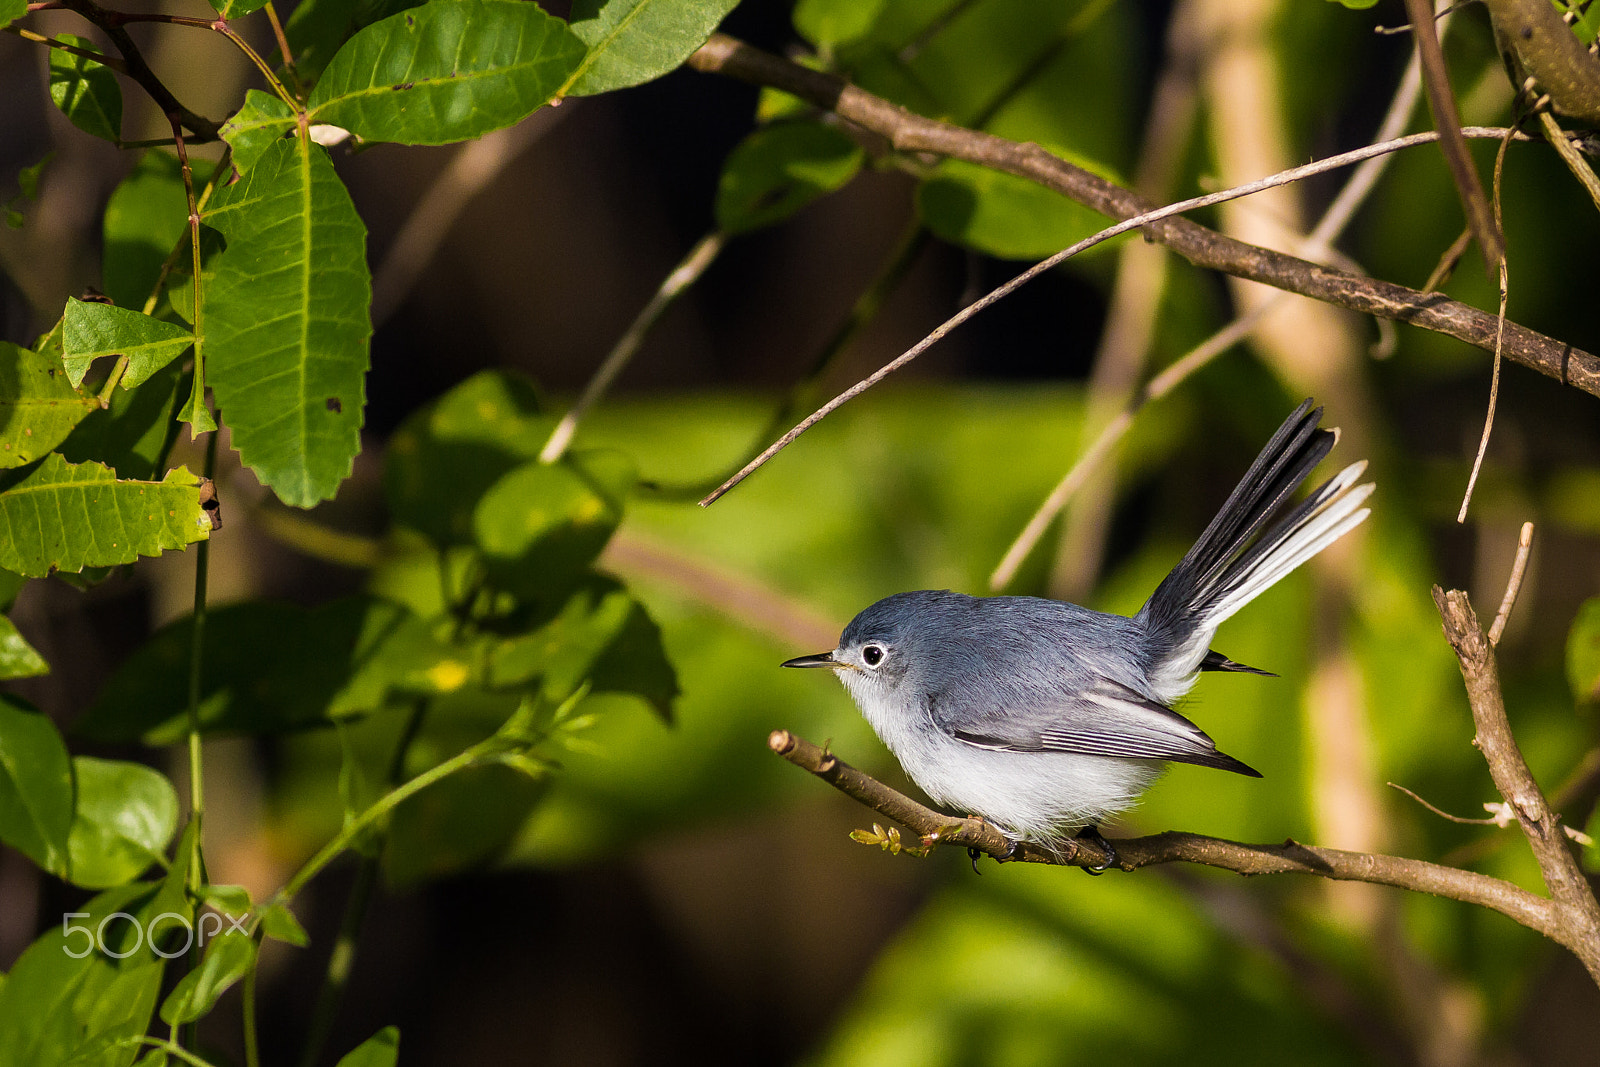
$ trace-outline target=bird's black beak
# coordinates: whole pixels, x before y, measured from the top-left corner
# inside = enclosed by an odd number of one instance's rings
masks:
[[[781,666],[793,668],[824,668],[840,666],[834,658],[832,651],[794,658],[784,662]]]

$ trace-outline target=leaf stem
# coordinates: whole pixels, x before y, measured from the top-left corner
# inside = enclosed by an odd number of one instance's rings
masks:
[[[351,845],[361,833],[387,815],[402,802],[448,776],[477,764],[488,757],[517,745],[500,736],[492,735],[464,750],[455,756],[421,773],[390,791],[345,825],[342,830],[298,870],[295,874],[273,898],[273,903],[287,904],[304,888],[306,884]]]
[[[305,88],[299,77],[289,44],[282,24],[272,2],[268,0],[263,9],[267,17],[280,51],[283,67],[297,94],[303,93]]]

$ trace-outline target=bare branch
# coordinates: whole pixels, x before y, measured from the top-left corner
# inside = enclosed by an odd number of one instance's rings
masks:
[[[1511,731],[1499,685],[1497,665],[1492,646],[1482,631],[1465,592],[1445,591],[1435,585],[1433,594],[1447,637],[1458,658],[1476,729],[1474,743],[1482,753],[1498,792],[1509,805],[1530,844],[1560,917],[1561,935],[1555,937],[1577,954],[1596,981],[1600,983],[1600,906],[1570,850],[1559,821],[1533,777]]]
[[[1566,928],[1554,902],[1498,878],[1412,859],[1318,847],[1287,840],[1281,844],[1247,844],[1182,832],[1167,832],[1136,838],[1115,840],[1119,868],[1126,871],[1172,862],[1191,862],[1248,875],[1291,873],[1311,874],[1335,880],[1366,882],[1432,894],[1490,908],[1565,945]],[[972,848],[998,859],[1071,866],[1093,866],[1101,862],[1101,853],[1090,844],[1063,840],[1059,853],[1023,843],[1012,853],[1011,844],[998,829],[980,820],[949,817],[924,806],[787,731],[777,730],[769,738],[769,747],[783,758],[819,777],[866,806],[898,822],[935,843]]]
[[[715,34],[688,61],[695,68],[785,90],[886,138],[899,150],[933,152],[1027,178],[1113,218],[1126,219],[1148,213],[1153,207],[1131,192],[1039,148],[922,117],[824,72],[812,71],[721,34]],[[1166,218],[1145,226],[1146,235],[1197,264],[1366,314],[1395,319],[1440,332],[1487,350],[1493,349],[1497,317],[1441,296],[1425,294],[1381,280],[1363,278],[1229,238],[1186,218]],[[1505,334],[1506,357],[1595,395],[1600,395],[1600,357],[1509,322]]]
[[[1518,548],[1504,595],[1488,634],[1491,647],[1497,647],[1503,634],[1520,591],[1531,552],[1534,524],[1530,521],[1523,524],[1519,536]]]

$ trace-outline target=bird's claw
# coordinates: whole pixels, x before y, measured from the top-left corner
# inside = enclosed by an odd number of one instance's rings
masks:
[[[1089,875],[1098,876],[1115,866],[1120,866],[1120,859],[1112,843],[1101,835],[1098,826],[1088,825],[1075,835],[1075,840],[1092,842],[1105,855],[1100,863],[1080,867]]]

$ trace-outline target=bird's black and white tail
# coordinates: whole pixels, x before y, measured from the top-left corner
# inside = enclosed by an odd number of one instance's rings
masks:
[[[1337,431],[1318,428],[1322,412],[1309,398],[1279,428],[1196,543],[1154,592],[1137,617],[1147,630],[1148,677],[1163,700],[1170,704],[1189,689],[1198,671],[1213,661],[1224,670],[1241,668],[1208,650],[1218,625],[1282,578],[1364,520],[1370,511],[1362,505],[1374,488],[1373,483],[1356,484],[1366,467],[1365,461],[1354,463],[1320,486],[1268,530],[1256,536],[1337,442]]]

